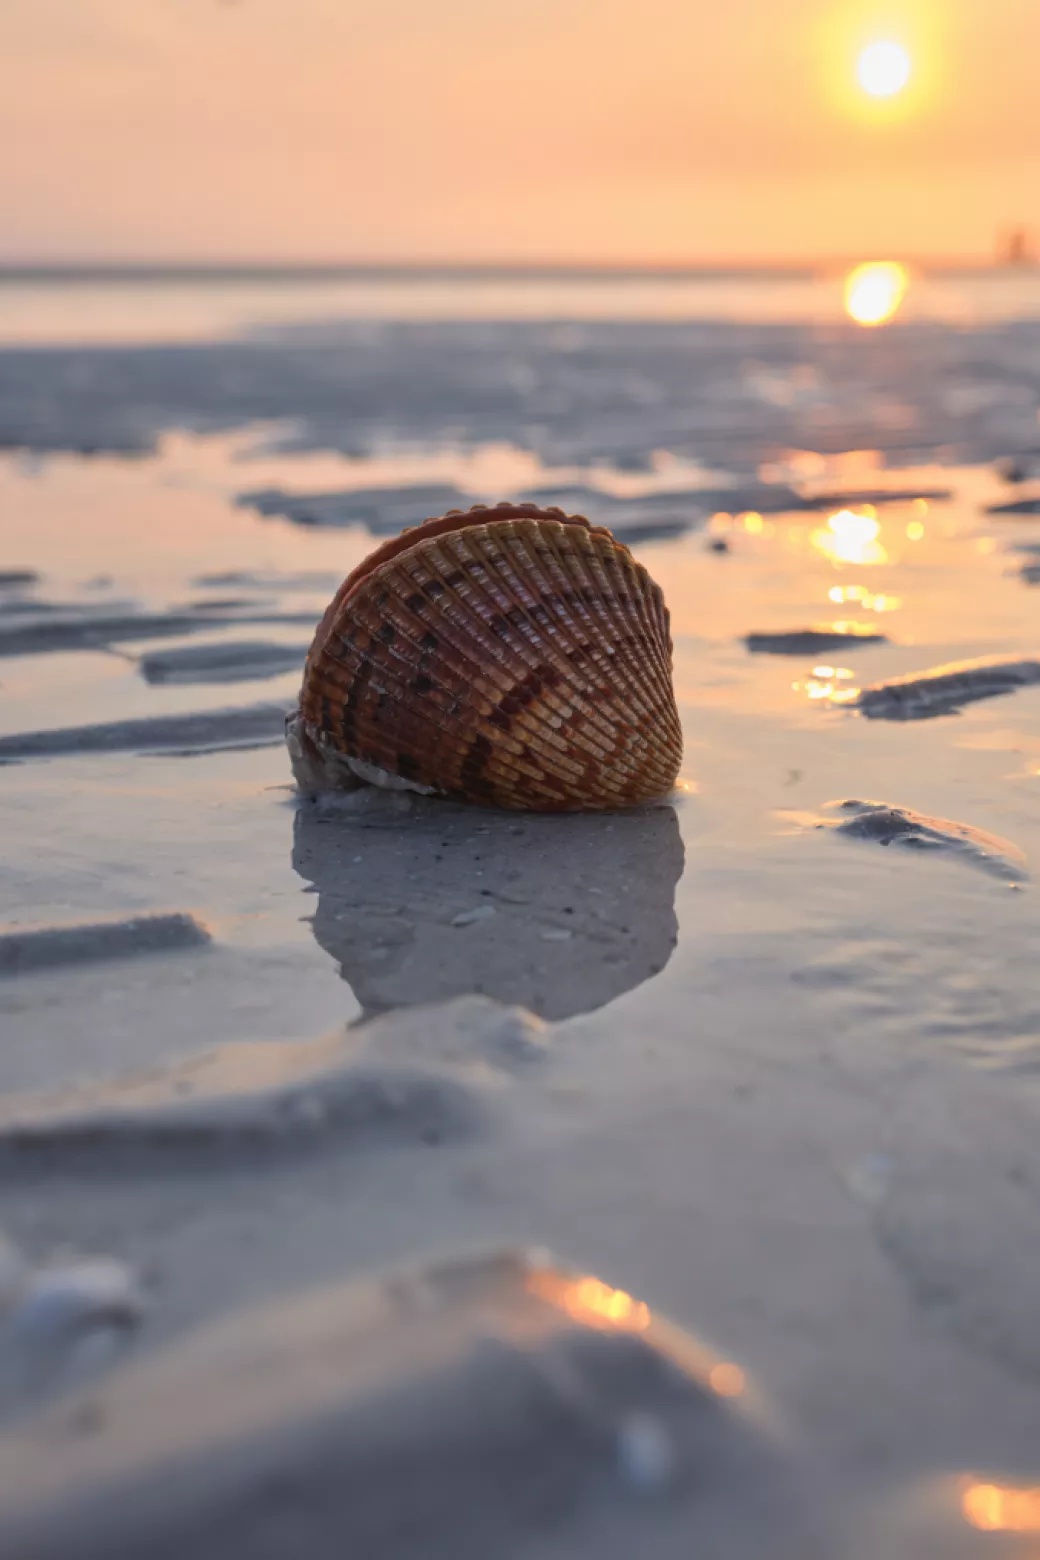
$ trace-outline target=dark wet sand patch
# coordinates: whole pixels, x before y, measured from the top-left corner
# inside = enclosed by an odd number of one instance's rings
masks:
[[[13,976],[75,965],[206,946],[212,941],[209,932],[190,914],[177,912],[166,914],[150,914],[123,919],[80,923],[74,925],[0,929],[0,976]]]
[[[632,542],[665,539],[698,527],[712,514],[719,511],[734,513],[755,510],[761,513],[775,513],[802,507],[794,490],[778,485],[746,484],[742,486],[714,489],[694,488],[655,492],[629,497],[620,497],[583,485],[548,487],[523,490],[520,496],[544,507],[552,505],[583,514],[594,523],[606,526],[619,539]]]
[[[849,624],[770,632],[754,632],[745,636],[744,643],[750,653],[786,656],[805,656],[835,650],[845,650],[888,642],[887,636],[869,625]]]
[[[1013,843],[970,825],[922,814],[909,809],[871,801],[846,800],[828,805],[833,816],[817,820],[816,827],[829,828],[846,837],[915,851],[949,853],[1008,882],[1020,883],[1028,878],[1024,855]]]
[[[706,516],[720,509],[737,512],[754,509],[767,513],[805,508],[795,491],[781,486],[761,484],[734,488],[674,490],[624,498],[581,484],[522,489],[516,498],[583,514],[593,522],[607,526],[618,538],[649,540],[677,535],[702,523]],[[390,534],[452,508],[468,509],[476,501],[496,501],[501,495],[465,493],[449,485],[422,485],[294,494],[278,487],[240,494],[238,502],[266,516],[278,516],[304,526],[342,527],[361,526],[376,534]]]
[[[863,489],[844,492],[838,490],[823,492],[801,498],[799,507],[814,510],[830,510],[853,509],[868,505],[903,504],[921,500],[928,502],[950,502],[954,496],[952,488],[907,487],[902,489],[884,488]]]
[[[57,619],[85,622],[104,621],[139,611],[137,604],[130,598],[108,598],[102,603],[92,603],[81,600],[46,600],[31,594],[17,594],[0,598],[0,615],[3,619],[20,618],[40,618],[48,627]],[[19,626],[24,629],[33,626],[23,621]]]
[[[904,720],[922,720],[953,714],[969,703],[1005,695],[1023,687],[1040,683],[1040,659],[1002,657],[998,656],[945,665],[917,674],[911,674],[869,686],[861,691],[853,705],[868,719]]]
[[[997,516],[1040,516],[1040,495],[1022,497],[998,505],[988,506],[985,512],[990,515]]]
[[[189,601],[184,606],[184,610],[194,613],[210,614],[227,612],[232,613],[237,621],[240,613],[248,611],[255,612],[258,605],[267,606],[267,601],[258,602],[256,596],[239,596],[206,597]]]
[[[308,650],[308,644],[290,646],[271,641],[243,641],[183,647],[144,655],[138,663],[142,675],[149,684],[183,684],[244,681],[265,679],[302,667]]]
[[[342,575],[331,571],[311,570],[254,570],[233,570],[196,576],[192,582],[196,587],[209,590],[232,587],[260,590],[310,590],[322,592],[334,591],[342,581]]]
[[[188,750],[213,751],[262,743],[273,745],[284,740],[284,723],[289,704],[263,703],[250,706],[172,716],[144,717],[132,720],[15,734],[0,738],[0,764],[29,759],[96,753],[128,751]]]
[[[440,515],[452,508],[468,509],[480,495],[468,494],[450,484],[426,484],[295,494],[277,487],[241,493],[237,502],[263,515],[284,518],[302,526],[342,528],[360,526],[376,534],[394,535],[406,526],[418,524],[427,517]]]
[[[189,611],[174,613],[140,613],[113,615],[94,613],[76,613],[58,619],[49,615],[41,622],[0,624],[0,657],[49,653],[81,649],[103,649],[109,644],[201,633],[211,629],[254,624],[279,624],[314,627],[318,616],[310,612],[288,613],[270,612],[229,615],[206,603],[200,603]]]

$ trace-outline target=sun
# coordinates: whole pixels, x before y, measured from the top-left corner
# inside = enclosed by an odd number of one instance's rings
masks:
[[[909,81],[912,69],[910,56],[901,45],[890,41],[879,41],[871,44],[862,51],[858,60],[857,73],[860,84],[869,95],[879,98],[893,97],[903,90]]]

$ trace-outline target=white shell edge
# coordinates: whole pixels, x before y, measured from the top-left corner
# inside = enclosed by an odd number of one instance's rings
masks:
[[[286,717],[286,743],[296,784],[301,793],[308,796],[315,796],[332,791],[350,791],[366,784],[397,792],[405,791],[426,795],[437,794],[436,789],[387,772],[378,767],[334,750],[321,740],[321,734],[308,727],[298,709]]]

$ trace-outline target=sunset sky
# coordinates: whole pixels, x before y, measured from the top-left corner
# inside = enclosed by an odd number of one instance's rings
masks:
[[[1040,230],[1040,0],[160,0],[0,0],[0,259],[714,261],[904,255],[989,257],[999,230],[1019,223]],[[910,86],[896,100],[873,102],[856,83],[857,53],[877,38],[902,42],[915,64]]]

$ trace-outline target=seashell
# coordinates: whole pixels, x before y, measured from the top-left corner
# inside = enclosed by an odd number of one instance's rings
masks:
[[[682,734],[672,686],[670,625],[661,590],[610,531],[557,509],[505,503],[433,518],[381,545],[345,580],[318,627],[305,669],[299,708],[287,721],[287,740],[298,785],[308,794],[367,782],[493,806],[536,811],[603,810],[647,802],[672,790],[682,758]]]

